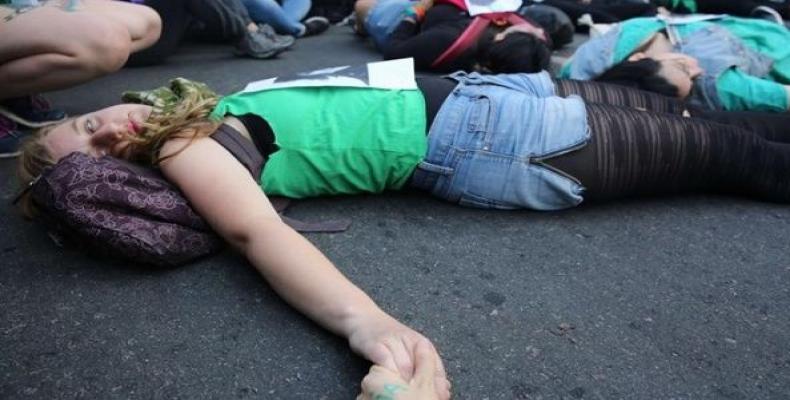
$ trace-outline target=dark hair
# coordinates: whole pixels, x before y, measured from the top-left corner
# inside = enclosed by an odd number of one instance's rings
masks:
[[[558,49],[573,41],[575,32],[575,27],[570,18],[564,11],[556,7],[543,4],[531,4],[526,6],[523,6],[516,12],[522,17],[528,21],[540,26],[546,33],[549,37],[551,41],[550,47],[553,49]]]
[[[513,32],[508,34],[502,41],[491,41],[489,45],[483,51],[482,61],[491,72],[498,73],[538,72],[547,68],[550,61],[551,51],[545,43],[531,34],[523,32]]]
[[[635,61],[626,60],[613,66],[598,77],[594,79],[596,81],[622,85],[657,93],[675,98],[679,96],[679,88],[670,83],[667,79],[659,75],[661,67],[659,62],[651,58],[645,58]]]

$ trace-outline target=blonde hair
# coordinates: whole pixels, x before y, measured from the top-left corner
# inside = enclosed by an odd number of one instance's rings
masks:
[[[219,96],[208,90],[206,91],[189,91],[175,104],[159,109],[154,109],[148,120],[143,123],[144,131],[139,135],[126,137],[133,147],[134,161],[149,165],[157,165],[164,160],[180,153],[183,149],[161,158],[159,153],[164,143],[173,138],[188,138],[190,144],[194,139],[210,136],[217,128],[220,122],[210,118],[210,113],[219,101]],[[63,123],[39,129],[21,147],[21,154],[18,164],[17,175],[22,188],[27,189],[39,178],[46,168],[52,166],[57,162],[43,140],[54,128],[73,119],[73,117]],[[22,213],[30,219],[39,213],[28,189],[18,199]]]
[[[156,109],[143,125],[145,130],[141,135],[126,137],[136,149],[132,153],[136,155],[135,161],[142,162],[153,166],[179,153],[170,154],[165,157],[160,157],[160,150],[166,141],[176,138],[189,138],[190,142],[195,139],[205,137],[213,133],[219,125],[219,121],[210,118],[210,114],[219,101],[219,97],[212,91],[189,91],[184,93],[184,97],[177,103],[160,110]]]

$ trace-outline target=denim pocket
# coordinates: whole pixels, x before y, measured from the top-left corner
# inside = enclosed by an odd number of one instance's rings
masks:
[[[496,154],[485,151],[471,151],[465,153],[463,157],[459,157],[456,166],[457,173],[453,182],[458,203],[464,206],[492,209],[514,209],[523,207],[518,200],[515,189],[522,180],[522,167],[518,161],[509,156]]]

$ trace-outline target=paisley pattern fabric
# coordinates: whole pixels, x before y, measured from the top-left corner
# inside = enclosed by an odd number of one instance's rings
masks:
[[[55,166],[44,173],[32,189],[33,198],[45,214],[43,219],[49,222],[57,232],[89,250],[96,251],[104,255],[126,258],[139,262],[163,266],[178,265],[214,252],[221,248],[223,242],[191,207],[186,198],[155,169],[142,167],[111,157],[96,158],[80,153],[73,153],[58,162]]]

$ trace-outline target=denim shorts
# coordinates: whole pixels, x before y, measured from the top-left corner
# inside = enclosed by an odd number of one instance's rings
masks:
[[[392,33],[401,21],[404,14],[404,10],[413,3],[409,0],[378,0],[371,9],[364,23],[365,30],[369,34],[377,49],[381,51]]]
[[[440,108],[429,131],[427,156],[417,167],[411,180],[411,185],[454,203],[478,208],[553,210],[573,207],[581,203],[584,187],[575,179],[543,162],[548,159],[582,148],[589,142],[590,136],[584,102],[577,96],[562,98],[555,95],[554,85],[548,73],[524,74],[482,75],[474,73],[457,72],[449,76],[460,82]]]

